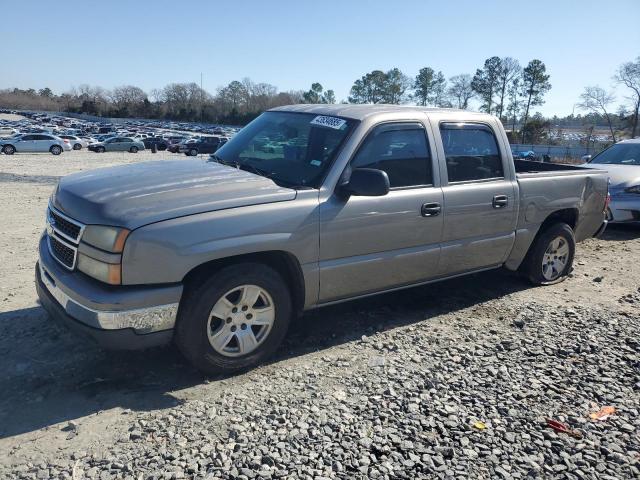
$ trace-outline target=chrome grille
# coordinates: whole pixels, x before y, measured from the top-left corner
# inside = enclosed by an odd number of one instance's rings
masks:
[[[65,219],[53,211],[50,210],[49,213],[52,226],[64,234],[71,239],[76,240],[78,239],[81,229],[81,227]]]
[[[53,208],[49,205],[47,213],[47,230],[49,250],[54,259],[66,268],[72,270],[75,268],[77,256],[77,249],[85,227],[84,225],[70,218]]]
[[[76,254],[77,250],[66,244],[61,241],[54,236],[49,236],[49,242],[50,250],[54,258],[59,262],[69,269],[73,269],[75,266],[76,258]]]
[[[49,206],[47,214],[47,219],[49,226],[55,230],[60,236],[74,243],[78,244],[85,226]]]

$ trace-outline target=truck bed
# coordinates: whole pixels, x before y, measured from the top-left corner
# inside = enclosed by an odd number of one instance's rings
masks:
[[[576,174],[593,172],[595,170],[574,165],[547,163],[518,159],[514,159],[515,170],[518,177],[537,176],[536,174],[552,175],[561,173],[564,174]]]

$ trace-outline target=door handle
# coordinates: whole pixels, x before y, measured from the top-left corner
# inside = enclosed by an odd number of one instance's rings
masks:
[[[441,206],[439,203],[435,202],[436,203],[426,203],[422,205],[421,210],[421,215],[424,217],[428,217],[437,216],[440,214],[441,210]]]
[[[508,196],[506,195],[497,195],[493,197],[493,203],[492,201],[493,208],[502,208],[507,206],[508,204]]]

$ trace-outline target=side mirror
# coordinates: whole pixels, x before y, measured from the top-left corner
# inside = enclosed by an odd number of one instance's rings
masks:
[[[381,170],[365,168],[360,168],[352,171],[349,181],[341,186],[342,191],[349,195],[360,196],[384,196],[390,191],[390,185],[387,173]]]
[[[592,155],[588,154],[583,156],[582,155],[581,160],[586,163],[587,163],[592,160]]]

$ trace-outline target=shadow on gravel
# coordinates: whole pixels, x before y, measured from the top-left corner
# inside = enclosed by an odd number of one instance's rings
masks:
[[[626,224],[609,224],[600,238],[601,240],[610,241],[625,241],[637,239],[640,239],[640,225]]]
[[[62,176],[35,175],[26,175],[0,172],[0,182],[16,182],[20,183],[57,184]]]
[[[528,282],[518,275],[504,270],[495,270],[432,284],[365,298],[319,309],[308,313],[292,325],[279,355],[273,362],[360,339],[364,335],[369,335],[419,322],[440,315],[451,313],[528,288],[533,288]]]
[[[0,314],[0,355],[2,362],[0,373],[0,439],[44,428],[57,423],[70,421],[116,407],[138,411],[148,411],[176,406],[181,402],[170,393],[203,382],[203,377],[192,369],[174,348],[166,348],[137,352],[107,352],[54,324],[42,308],[35,307]]]
[[[3,359],[3,368],[0,372],[0,438],[33,431],[116,407],[140,411],[147,411],[172,407],[181,402],[171,393],[203,382],[204,378],[184,361],[175,348],[170,347],[139,352],[106,352],[53,324],[40,306],[0,314],[0,355]],[[310,312],[292,324],[289,334],[272,363],[357,340],[363,336],[411,324],[441,314],[450,313],[527,288],[529,284],[514,274],[499,270],[363,299]]]

